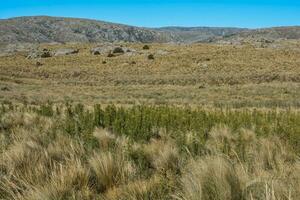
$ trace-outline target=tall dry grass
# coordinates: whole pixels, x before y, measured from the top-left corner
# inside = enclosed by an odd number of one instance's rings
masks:
[[[156,127],[159,131],[152,134],[149,140],[147,135],[141,135],[120,134],[113,128],[93,127],[91,132],[85,131],[91,129],[90,122],[83,117],[90,119],[90,113],[81,110],[78,116],[73,114],[77,124],[67,120],[68,114],[53,114],[47,117],[35,111],[14,111],[10,110],[0,114],[0,140],[1,144],[0,151],[0,199],[19,200],[93,199],[114,200],[146,200],[150,199],[215,200],[295,200],[300,198],[300,157],[288,141],[276,134],[258,135],[257,129],[240,127],[233,129],[225,124],[214,125],[204,136],[192,130],[181,132],[172,131]],[[172,118],[178,122],[183,123],[179,118]],[[104,119],[110,122],[110,114]],[[132,120],[124,125],[133,125]],[[75,130],[78,134],[73,134],[69,131]],[[67,129],[65,123],[70,123]],[[274,126],[267,123],[264,126]],[[144,134],[148,129],[142,129]]]
[[[264,138],[257,138],[254,132],[250,130],[242,129],[239,134],[233,133],[229,128],[224,125],[219,125],[212,129],[209,134],[209,138],[206,144],[209,155],[205,157],[201,157],[196,159],[192,159],[186,167],[181,178],[181,182],[183,187],[183,191],[181,195],[175,196],[179,199],[190,200],[198,199],[202,200],[222,199],[277,200],[285,200],[298,199],[300,195],[299,157],[293,153],[288,145],[275,136],[271,136]]]

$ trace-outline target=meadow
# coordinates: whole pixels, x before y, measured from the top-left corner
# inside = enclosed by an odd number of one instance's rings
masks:
[[[18,52],[12,56],[0,56],[0,199],[9,200],[72,200],[78,199],[89,200],[148,200],[152,199],[163,200],[169,199],[178,200],[296,200],[300,198],[300,62],[298,41],[283,41],[276,47],[256,47],[250,44],[236,46],[232,45],[202,44],[183,45],[167,44],[150,44],[150,49],[143,49],[144,44],[121,44],[137,51],[113,57],[91,55],[90,51],[96,44],[75,44],[55,45],[43,44],[39,48],[55,49],[63,47],[79,49],[79,54],[39,59],[26,59],[26,53]],[[147,59],[151,53],[155,59]]]
[[[260,107],[299,107],[300,92],[300,62],[299,53],[300,43],[296,41],[283,41],[275,47],[259,48],[250,44],[240,45],[195,44],[187,45],[163,44],[150,44],[150,50],[143,50],[144,44],[119,44],[136,51],[115,57],[107,57],[107,55],[92,55],[89,51],[99,44],[90,44],[40,45],[38,49],[45,49],[54,50],[62,48],[72,48],[80,50],[78,54],[38,59],[26,59],[27,53],[19,52],[14,55],[0,58],[0,101],[13,101],[17,103],[25,103],[34,104],[45,103],[49,100],[53,102],[61,102],[70,101],[92,105],[97,103],[126,105],[141,104],[148,104],[155,105],[160,104],[205,106]],[[154,61],[147,58],[149,54],[154,54]]]

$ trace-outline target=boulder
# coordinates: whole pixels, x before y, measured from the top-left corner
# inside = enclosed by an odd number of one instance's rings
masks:
[[[158,50],[156,53],[159,55],[166,55],[170,52],[163,50]]]
[[[74,54],[76,54],[80,51],[77,49],[66,48],[64,49],[59,49],[55,51],[54,56],[62,56]]]

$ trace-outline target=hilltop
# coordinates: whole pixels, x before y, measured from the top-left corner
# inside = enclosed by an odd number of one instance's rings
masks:
[[[222,41],[233,41],[237,42],[238,41],[243,41],[252,42],[263,41],[267,43],[269,43],[280,40],[296,40],[300,39],[300,27],[298,26],[292,26],[290,27],[279,27],[267,28],[248,30],[242,31],[232,35],[224,37]]]
[[[162,33],[148,29],[100,21],[84,19],[67,18],[57,17],[38,16],[36,17],[22,17],[9,19],[0,21],[0,43],[46,43],[57,42],[61,43],[68,42],[118,42],[122,41],[133,42],[169,42],[171,37]]]
[[[300,27],[283,27],[260,29],[252,29],[224,27],[173,27],[151,28],[145,28],[94,20],[58,17],[38,16],[33,17],[22,17],[0,20],[0,44],[33,43],[51,43],[56,42],[60,43],[75,42],[85,43],[106,42],[123,42],[164,43],[183,43],[206,42],[235,42],[252,40],[254,41],[264,39],[268,40],[289,39],[300,39]]]

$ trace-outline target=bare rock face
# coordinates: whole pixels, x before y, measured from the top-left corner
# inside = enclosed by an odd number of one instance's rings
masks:
[[[77,49],[73,49],[67,48],[65,49],[59,49],[54,52],[54,56],[63,56],[68,55],[75,54],[79,53],[79,50]]]
[[[164,50],[158,50],[156,53],[156,54],[161,55],[165,55],[169,54],[169,52]]]

